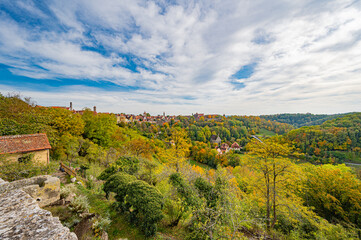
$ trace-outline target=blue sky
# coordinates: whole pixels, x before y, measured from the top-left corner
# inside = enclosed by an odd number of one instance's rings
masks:
[[[145,111],[155,114],[187,114],[197,112],[246,115],[291,112],[331,113],[355,111],[361,111],[361,1],[349,0],[328,1],[288,0],[269,1],[265,0],[246,1],[232,0],[169,1],[163,0],[153,1],[61,0],[38,1],[26,0],[1,0],[0,5],[0,93],[19,92],[24,96],[29,96],[40,105],[67,105],[71,100],[75,108],[79,109],[96,105],[99,111],[137,113]]]

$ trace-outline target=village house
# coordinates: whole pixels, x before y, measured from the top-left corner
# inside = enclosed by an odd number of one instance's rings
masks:
[[[241,149],[241,148],[237,142],[235,142],[231,145],[230,150],[236,151],[240,151]]]
[[[72,107],[69,109],[74,113],[78,114],[83,115],[86,110],[76,110],[72,109]],[[93,108],[93,114],[96,115],[97,114],[96,107],[95,105]]]
[[[218,154],[223,155],[221,154],[227,153],[230,149],[228,144],[227,143],[223,143],[219,146],[216,146],[215,149],[217,150]]]
[[[18,135],[4,136],[0,136],[0,155],[4,155],[8,160],[19,161],[19,162],[31,160],[41,163],[45,164],[49,163],[49,149],[51,149],[46,133],[38,133],[40,134]]]
[[[238,143],[234,142],[231,146],[230,148],[229,145],[227,143],[223,143],[215,147],[216,151],[217,149],[218,154],[223,154],[229,152],[231,150],[236,151],[240,151],[241,149],[241,148]]]
[[[192,114],[196,120],[198,120],[202,117],[204,117],[204,113],[195,113],[197,114]]]
[[[117,122],[117,124],[124,123],[128,123],[129,121],[126,116],[127,115],[121,114],[116,114]]]
[[[211,135],[210,141],[212,144],[217,143],[219,145],[221,142],[221,138],[217,135]]]
[[[222,143],[220,147],[220,149],[222,152],[223,153],[227,153],[229,150],[229,145],[226,143]]]

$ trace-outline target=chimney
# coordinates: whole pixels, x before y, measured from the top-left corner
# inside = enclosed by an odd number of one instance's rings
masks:
[[[94,112],[96,112],[96,106],[94,106],[93,109]]]
[[[74,110],[73,109],[72,106],[72,102],[70,102],[70,111]]]

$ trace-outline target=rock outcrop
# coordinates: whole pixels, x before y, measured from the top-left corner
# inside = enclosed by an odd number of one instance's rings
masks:
[[[42,209],[39,207],[39,203],[44,206],[59,199],[59,194],[60,184],[59,179],[48,176],[39,176],[33,178],[16,181],[8,183],[0,179],[0,239],[20,239],[18,240],[37,239],[41,240],[50,239],[75,240],[77,239],[76,235],[67,228],[62,225],[58,218],[52,216],[50,212]]]
[[[3,192],[10,191],[16,189],[21,189],[27,193],[39,203],[37,204],[41,207],[48,205],[53,202],[54,202],[60,198],[60,180],[55,177],[44,175],[26,179],[24,179],[12,182],[6,182],[0,183],[0,194],[5,193]]]

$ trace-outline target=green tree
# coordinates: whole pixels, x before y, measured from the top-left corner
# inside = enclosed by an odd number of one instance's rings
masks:
[[[163,217],[162,209],[163,207],[163,197],[161,193],[154,187],[150,185],[143,181],[138,180],[129,183],[125,200],[126,207],[130,214],[130,218],[132,222],[139,223],[142,230],[147,237],[151,236],[155,234],[157,230],[157,224]]]
[[[79,136],[84,133],[84,128],[85,124],[80,115],[74,113],[66,109],[60,108],[46,108],[43,110],[43,114],[46,115],[47,119],[47,124],[56,130],[58,136],[61,136],[65,134],[70,134],[74,136]]]
[[[93,111],[87,110],[83,113],[82,118],[85,122],[84,137],[88,138],[98,145],[105,147],[109,147],[111,144],[112,135],[115,133],[118,127],[116,124],[116,118],[114,115],[106,114],[98,114],[94,115]]]

